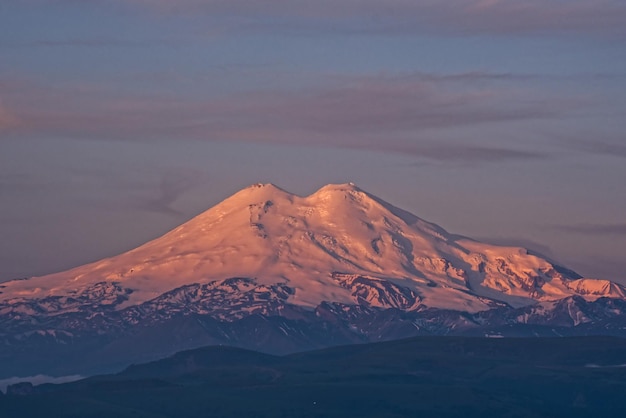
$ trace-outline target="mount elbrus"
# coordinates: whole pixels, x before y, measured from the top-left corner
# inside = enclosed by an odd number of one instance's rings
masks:
[[[123,254],[55,274],[0,284],[0,375],[92,373],[116,369],[131,363],[162,357],[179,350],[213,344],[226,344],[276,353],[283,353],[338,344],[395,339],[417,335],[471,335],[490,336],[626,334],[626,290],[621,285],[605,280],[584,278],[522,248],[492,245],[453,235],[350,184],[327,185],[308,197],[295,196],[271,184],[256,184],[243,190],[159,238]]]

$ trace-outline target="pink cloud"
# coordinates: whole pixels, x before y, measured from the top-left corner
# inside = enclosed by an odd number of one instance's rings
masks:
[[[16,115],[12,112],[5,106],[3,104],[1,99],[0,101],[0,132],[15,128],[20,124],[20,122]]]

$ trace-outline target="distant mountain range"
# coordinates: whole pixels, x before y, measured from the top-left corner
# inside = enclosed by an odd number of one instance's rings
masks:
[[[492,245],[457,236],[365,192],[353,184],[327,185],[306,198],[291,194],[271,184],[256,184],[243,190],[163,236],[126,253],[59,273],[0,284],[0,378],[14,375],[95,373],[122,368],[130,363],[156,359],[186,348],[225,344],[280,354],[334,345],[397,339],[418,335],[527,336],[602,335],[626,336],[626,288],[611,281],[586,278],[521,248]]]

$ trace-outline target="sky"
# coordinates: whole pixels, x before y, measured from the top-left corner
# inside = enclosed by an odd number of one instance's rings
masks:
[[[314,2],[299,0],[15,0],[0,2],[0,281],[56,272],[126,251],[168,231],[252,183],[268,181],[298,195],[308,195],[327,183],[354,182],[363,189],[452,232],[496,244],[525,246],[586,276],[626,282],[626,1],[618,0],[319,0]]]

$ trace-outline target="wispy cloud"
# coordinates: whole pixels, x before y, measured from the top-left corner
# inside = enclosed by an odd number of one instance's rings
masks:
[[[360,134],[403,132],[411,130],[473,125],[505,121],[552,117],[558,113],[550,108],[526,103],[524,97],[506,89],[479,88],[475,89],[449,89],[438,83],[383,77],[361,78],[319,90],[281,93],[275,92],[263,92],[228,98],[217,103],[215,110],[226,109],[230,114],[247,113],[253,115],[265,115],[258,125],[278,125],[322,134],[326,132]]]
[[[161,175],[156,196],[147,199],[139,204],[139,208],[147,211],[180,217],[186,215],[173,207],[173,204],[185,193],[201,183],[205,180],[205,176],[201,173],[188,170],[169,170]]]
[[[84,138],[116,139],[187,138],[217,141],[240,141],[348,148],[398,153],[443,162],[473,162],[480,163],[541,158],[546,156],[539,152],[505,144],[458,141],[448,142],[434,139],[436,133],[451,129],[481,125],[496,125],[525,120],[557,119],[578,103],[529,89],[518,89],[492,82],[501,80],[502,75],[468,73],[455,75],[388,75],[331,77],[321,86],[297,90],[244,92],[206,100],[195,100],[188,97],[112,95],[110,90],[87,86],[53,87],[24,83],[0,82],[0,93],[9,97],[23,122],[20,128],[22,132],[54,134]]]
[[[554,226],[553,228],[558,230],[564,232],[586,235],[626,235],[626,223],[618,223],[616,224],[589,224],[567,225],[562,225]]]
[[[611,156],[619,158],[626,158],[626,133],[622,138],[613,138],[610,140],[593,140],[595,141],[588,140],[568,141],[567,143],[576,150],[592,154]]]
[[[44,39],[25,41],[0,41],[0,47],[17,48],[55,48],[70,47],[93,48],[142,48],[154,46],[176,46],[182,42],[169,39],[143,39],[145,40],[114,38],[87,38],[83,39],[77,38],[73,39]]]
[[[211,16],[231,17],[240,29],[306,31],[324,31],[372,32],[391,35],[398,34],[431,33],[459,35],[474,34],[520,35],[533,34],[575,34],[626,37],[626,4],[621,0],[448,0],[444,1],[438,0],[320,0],[312,2],[288,0],[271,0],[260,2],[241,0],[181,0],[177,1],[161,0],[118,0],[118,3],[129,4],[165,14],[205,14]]]
[[[28,194],[48,188],[50,185],[37,179],[26,170],[21,173],[12,173],[0,172],[0,197],[5,198],[11,198]]]
[[[542,153],[495,146],[491,147],[486,146],[476,145],[445,143],[418,143],[407,147],[395,147],[391,145],[388,150],[395,151],[423,158],[440,162],[447,162],[463,164],[492,163],[504,161],[529,160],[545,159],[550,157],[548,154]],[[388,147],[382,147],[381,151],[383,151]]]

